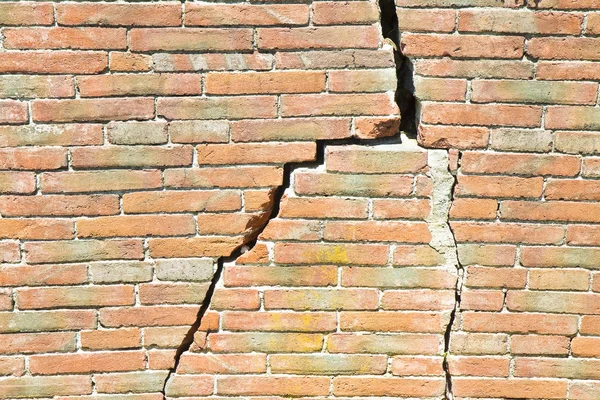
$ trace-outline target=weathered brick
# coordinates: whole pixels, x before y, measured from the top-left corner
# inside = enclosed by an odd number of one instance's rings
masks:
[[[472,83],[472,93],[471,100],[477,103],[504,102],[513,103],[529,103],[538,104],[542,103],[555,104],[595,104],[598,92],[598,85],[594,83],[560,82],[526,81],[519,81],[501,80],[495,81],[477,80]]]
[[[378,21],[378,11],[375,3],[368,1],[362,1],[343,3],[330,1],[328,2],[317,2],[312,4],[312,23],[315,25],[339,25],[362,24],[372,24]]]
[[[259,49],[270,50],[319,49],[364,48],[369,48],[373,49],[378,47],[379,34],[375,26],[364,27],[338,26],[322,27],[284,28],[261,28],[257,29],[257,40]]]
[[[232,124],[232,140],[236,142],[275,141],[311,140],[334,139],[338,139],[350,137],[350,119],[310,118],[303,118],[301,119],[259,120],[254,121],[250,120],[237,121]]]
[[[289,142],[287,143],[251,144],[239,143],[241,144],[212,144],[200,145],[196,147],[198,164],[203,165],[257,164],[282,164],[292,162],[302,162],[313,161],[316,156],[316,145],[313,143]]]
[[[101,171],[55,172],[51,172],[42,174],[41,181],[41,188],[44,193],[79,193],[103,191],[151,189],[161,187],[161,173],[157,170],[129,171],[109,170]]]
[[[110,49],[124,49],[127,47],[126,36],[126,30],[121,28],[81,28],[53,27],[51,28],[12,28],[3,30],[4,39],[4,46],[9,49],[87,49],[91,50]]]
[[[534,106],[506,105],[500,104],[457,104],[435,103],[424,103],[422,111],[422,121],[431,124],[462,125],[510,126],[519,127],[539,127],[541,123],[542,107]]]
[[[86,76],[77,78],[79,92],[81,97],[137,96],[147,96],[151,95],[164,96],[195,95],[202,94],[201,77],[195,74],[146,74],[142,75],[122,74],[112,74],[110,75]]]
[[[64,376],[38,376],[12,377],[3,379],[0,389],[0,395],[9,398],[26,398],[50,396],[62,395],[66,396],[73,395],[87,395],[92,393],[92,380],[90,376],[80,375],[66,375]]]
[[[20,75],[9,75],[0,77],[0,96],[4,98],[56,98],[73,97],[75,94],[74,83],[72,77],[62,76],[42,76]]]
[[[9,51],[3,53],[3,57],[0,61],[0,72],[5,73],[39,73],[46,74],[67,73],[90,74],[98,73],[104,70],[108,65],[108,53],[101,51],[90,52],[56,51],[51,52],[41,51]]]
[[[68,124],[66,125],[54,124],[53,125],[17,126],[0,126],[0,146],[5,147],[36,146],[72,146],[101,145],[103,141],[102,125],[98,124]]]
[[[27,242],[24,246],[26,262],[34,263],[45,263],[78,262],[96,260],[125,259],[143,259],[143,253],[141,240],[81,240],[79,241],[60,241],[38,242]]]
[[[454,58],[501,58],[505,59],[509,58],[518,59],[522,57],[524,45],[524,38],[515,36],[468,35],[432,35],[408,33],[402,35],[401,46],[405,55],[411,57],[433,57],[450,56]]]
[[[7,312],[0,312],[0,332],[4,333],[43,332],[84,329],[92,329],[96,328],[97,319],[95,310],[57,310],[55,311],[49,311]]]
[[[574,60],[600,60],[600,38],[574,37],[563,38],[543,37],[528,39],[527,46],[527,53],[536,58],[542,59],[559,60],[563,59]]]
[[[553,12],[540,12],[525,10],[496,10],[464,10],[459,12],[459,17],[458,30],[466,32],[491,32],[514,33],[524,33],[554,35],[579,35],[581,32],[581,27],[583,20],[583,14],[576,14]]]
[[[252,166],[250,167],[235,167],[231,168],[223,167],[216,167],[197,169],[170,169],[165,171],[164,178],[164,186],[171,188],[229,188],[262,187],[271,187],[278,186],[282,183],[283,173],[282,168],[273,166]]]
[[[196,119],[221,119],[225,118],[232,119],[255,118],[274,118],[276,115],[276,100],[275,96],[254,96],[244,97],[239,96],[235,97],[217,97],[195,98],[160,98],[157,102],[157,110],[159,116],[163,116],[167,119],[181,119],[185,120]]]
[[[189,3],[185,5],[184,18],[185,26],[251,26],[288,25],[292,26],[297,25],[304,25],[308,23],[309,15],[309,7],[304,4],[262,4],[258,5],[242,4],[199,4]]]

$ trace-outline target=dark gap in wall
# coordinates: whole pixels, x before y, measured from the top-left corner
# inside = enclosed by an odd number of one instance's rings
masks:
[[[402,52],[400,41],[400,37],[399,22],[396,10],[395,0],[379,0],[380,16],[383,37],[392,41],[394,45],[394,57],[396,66],[397,86],[395,100],[401,112],[401,121],[400,130],[405,132],[409,137],[416,138],[417,132],[417,112],[413,74],[412,62]]]

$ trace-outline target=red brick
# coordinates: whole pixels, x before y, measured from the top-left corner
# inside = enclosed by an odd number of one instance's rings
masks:
[[[139,285],[139,299],[142,304],[181,304],[190,303],[194,304],[201,303],[205,297],[209,287],[208,283],[197,284],[195,283],[147,283]]]
[[[0,123],[11,124],[25,123],[28,122],[29,115],[28,110],[27,103],[14,100],[0,100]]]
[[[466,279],[465,283],[467,287],[482,288],[525,288],[527,280],[527,270],[522,268],[494,268],[488,267],[468,266],[466,274]]]
[[[498,60],[457,60],[446,58],[441,59],[427,59],[415,60],[414,64],[415,72],[421,75],[430,76],[451,77],[482,78],[529,79],[533,77],[535,64],[530,62]]]
[[[439,313],[399,312],[364,312],[357,311],[353,312],[342,312],[340,315],[340,328],[345,331],[366,331],[389,332],[408,332],[437,333],[443,332],[443,328],[448,321],[448,315]]]
[[[15,241],[0,241],[0,263],[9,262],[7,263],[19,262],[21,257],[19,243]]]
[[[387,263],[388,253],[388,246],[382,245],[354,244],[327,244],[277,243],[275,247],[275,262],[285,264],[313,264],[317,263],[330,264],[354,264],[383,265]]]
[[[119,214],[119,201],[118,196],[112,195],[50,195],[46,196],[0,196],[0,211],[4,217],[27,216],[89,216]]]
[[[127,193],[123,195],[123,211],[128,214],[135,213],[170,212],[197,212],[236,211],[241,209],[241,197],[239,191],[229,190],[215,190],[213,191],[165,191],[145,192]]]
[[[401,218],[404,219],[424,219],[429,216],[431,209],[430,200],[414,199],[377,199],[373,201],[373,218],[378,219],[384,219],[384,220]]]
[[[238,53],[228,53],[224,54],[216,53],[200,53],[184,54],[154,53],[151,60],[154,71],[159,72],[194,71],[201,71],[208,70],[212,71],[263,70],[268,70],[272,68],[274,57],[272,54],[259,53],[246,54]]]
[[[335,331],[336,327],[336,317],[335,313],[318,312],[302,313],[294,313],[269,311],[271,312],[224,312],[222,324],[223,329],[229,331],[274,331],[297,332],[320,332]]]
[[[233,251],[241,246],[247,239],[242,236],[231,236],[227,237],[219,236],[201,236],[203,237],[181,238],[175,238],[149,239],[149,246],[150,253],[154,258],[195,257],[210,257],[227,256],[231,255]]]
[[[80,333],[82,349],[89,350],[123,349],[142,347],[141,346],[141,330],[137,328],[122,328],[124,329],[100,330],[93,330],[83,331]]]
[[[428,311],[441,311],[454,309],[456,300],[454,291],[450,290],[426,290],[420,289],[418,290],[386,290],[381,299],[381,308],[385,310],[405,310]]]
[[[72,395],[87,395],[92,393],[92,379],[90,376],[76,375],[67,375],[63,376],[36,376],[14,377],[3,379],[0,389],[0,395],[6,398],[17,397],[50,396],[50,397],[61,395],[67,396]]]
[[[381,377],[377,378],[363,377],[338,377],[333,379],[333,393],[337,396],[361,396],[420,397],[432,397],[441,396],[444,392],[444,380],[441,378],[436,379],[414,378],[397,378]]]
[[[118,72],[141,72],[150,71],[152,68],[152,59],[149,55],[121,52],[111,52],[110,54],[109,67],[111,71]]]
[[[515,362],[515,376],[522,377],[544,377],[561,378],[584,379],[599,379],[598,366],[600,360],[588,359],[578,359],[574,358],[564,359],[542,358],[523,358],[518,358]]]
[[[313,143],[291,142],[287,143],[251,144],[214,144],[200,145],[196,147],[198,162],[201,165],[211,165],[250,164],[282,164],[290,162],[300,162],[313,161],[316,156],[316,145]]]
[[[31,353],[60,352],[75,351],[77,347],[76,344],[76,334],[71,332],[62,332],[58,333],[26,333],[2,334],[2,344],[0,347],[0,354],[6,354]]]
[[[70,354],[60,355],[36,355],[30,357],[30,369],[33,374],[49,375],[60,373],[74,373],[107,372],[120,371],[139,370],[144,368],[145,361],[143,352],[136,351],[134,352],[107,352]]]
[[[554,107],[549,107],[546,115],[545,126],[549,129],[568,129],[591,130],[600,129],[600,112],[594,107],[575,106],[571,107],[565,106],[556,106]]]
[[[198,310],[198,306],[172,306],[168,308],[169,312],[165,312],[166,308],[159,306],[144,306],[140,307],[104,308],[100,311],[100,321],[104,327],[125,327],[130,326],[134,327],[155,326],[166,326],[189,325],[194,323]]]
[[[77,78],[79,92],[81,97],[137,96],[145,96],[154,95],[165,96],[198,95],[202,93],[201,76],[194,74],[146,74],[142,75],[122,74],[113,74],[109,75],[89,76]]]
[[[0,238],[5,239],[20,239],[24,240],[49,239],[67,239],[74,238],[74,231],[72,221],[61,219],[20,219],[2,218],[0,221]]]
[[[0,266],[0,286],[37,286],[58,285],[81,284],[88,282],[87,266],[83,264],[69,264],[67,265],[40,265],[34,266],[20,265],[10,266],[8,265]]]
[[[181,7],[177,4],[96,4],[92,3],[68,4],[57,4],[56,11],[57,22],[61,25],[89,25],[112,26],[177,26],[181,24]]]
[[[143,253],[142,244],[140,240],[81,240],[79,241],[61,241],[39,242],[29,242],[25,243],[24,248],[26,261],[30,263],[48,263],[75,262],[117,259],[143,259]]]
[[[598,80],[600,76],[599,71],[594,68],[589,68],[590,64],[586,62],[577,62],[573,61],[561,62],[541,61],[537,63],[537,69],[536,78],[542,80]]]
[[[460,198],[456,198],[452,203],[450,211],[450,217],[453,219],[495,219],[496,217],[498,206],[498,202],[493,199],[480,199]],[[461,186],[457,186],[457,195],[461,190],[464,191],[465,184]],[[477,191],[477,196],[484,196],[484,193]],[[477,179],[478,177],[462,177],[468,179],[473,178]]]
[[[432,124],[461,125],[513,126],[518,127],[539,127],[541,123],[542,108],[535,106],[505,105],[499,104],[480,105],[476,104],[455,104],[433,103],[427,103],[423,105],[422,114],[422,122]]]
[[[312,4],[312,23],[315,25],[331,25],[372,24],[378,21],[379,12],[374,2],[368,1],[346,2],[346,3],[330,1],[328,2],[317,2]]]
[[[565,356],[569,353],[570,341],[569,337],[560,336],[516,335],[511,335],[511,353],[517,355],[552,355]]]
[[[495,332],[518,333],[552,334],[563,335],[572,335],[576,333],[578,317],[570,315],[532,314],[510,313],[475,312],[465,312],[463,315],[463,329],[470,332]]]
[[[456,240],[460,242],[487,242],[510,243],[552,244],[557,244],[561,243],[564,237],[564,228],[559,225],[535,224],[506,223],[470,222],[452,222],[451,225],[455,234]]]
[[[489,139],[489,128],[471,127],[441,126],[419,124],[418,131],[418,140],[420,144],[426,147],[439,148],[451,148],[466,149],[483,148],[487,147]]]
[[[535,202],[503,201],[500,206],[500,215],[501,219],[510,220],[549,221],[586,222],[600,222],[600,204],[560,201],[554,201],[539,203]]]
[[[567,393],[567,381],[545,380],[513,379],[503,379],[459,378],[454,380],[454,394],[463,397],[507,397],[512,396],[521,397],[534,396],[537,398],[561,399],[566,397]]]
[[[83,74],[98,73],[104,70],[108,64],[108,56],[106,52],[83,52],[61,51],[46,52],[44,51],[29,51],[25,52],[13,51],[3,52],[3,56],[0,62],[0,72],[7,73],[40,73],[44,74],[61,73],[78,73]]]
[[[413,176],[407,175],[384,174],[380,175],[356,174],[333,174],[309,172],[300,172],[295,174],[295,179],[294,183],[296,193],[303,195],[321,195],[330,196],[334,195],[364,197],[402,197],[410,195],[412,191]]]
[[[55,124],[57,125],[15,126],[4,126],[0,127],[0,146],[5,147],[36,146],[64,146],[77,145],[81,146],[90,145],[101,145],[103,141],[102,125],[98,124],[71,124],[63,125]]]
[[[0,149],[0,169],[9,170],[51,170],[63,168],[67,166],[67,154],[66,149],[52,148],[32,148],[28,149],[22,148],[16,149]]]
[[[386,93],[375,93],[371,94],[290,94],[281,96],[281,109],[282,115],[286,117],[305,116],[346,116],[369,115],[384,115],[397,114],[397,107],[391,96]]]
[[[284,396],[312,396],[327,395],[329,391],[330,382],[329,378],[323,377],[300,377],[278,376],[226,376],[217,378],[217,394],[228,395],[264,395],[268,396],[279,395]]]
[[[265,354],[184,354],[181,359],[178,369],[178,373],[187,374],[201,373],[204,374],[229,374],[252,373],[265,373],[267,360]]]
[[[305,221],[283,220],[275,219],[273,220],[269,220],[265,229],[261,234],[261,239],[270,240],[290,240],[311,241],[318,240],[322,237],[321,230],[321,225],[319,221]]]
[[[133,305],[135,302],[134,287],[122,285],[109,286],[85,287],[65,287],[43,288],[35,288],[17,289],[16,296],[20,309],[32,309],[78,307],[94,307],[124,305]]]
[[[476,103],[488,103],[492,102],[511,103],[530,103],[537,104],[541,103],[556,104],[595,104],[598,92],[598,85],[593,83],[561,82],[527,81],[493,80],[477,80],[472,83],[472,91],[471,100]]]
[[[160,98],[157,102],[158,115],[163,116],[167,119],[181,119],[185,120],[196,119],[215,119],[274,118],[276,115],[276,100],[275,96],[238,96],[234,97],[214,97],[192,98]]]
[[[80,193],[102,191],[149,189],[161,187],[161,173],[157,170],[131,171],[107,170],[103,171],[98,171],[60,172],[46,173],[42,174],[41,181],[41,188],[44,193]]]
[[[133,28],[129,33],[129,46],[131,50],[136,51],[209,51],[233,51],[252,50],[252,30],[247,28],[239,29],[218,29],[184,28],[144,29],[139,29]]]
[[[280,185],[283,178],[283,169],[279,167],[269,166],[254,166],[248,167],[218,168],[220,167],[196,169],[170,169],[164,172],[164,186],[172,188],[215,188],[266,187],[275,187]]]
[[[248,310],[257,311],[260,307],[261,302],[258,291],[253,289],[226,289],[222,288],[215,291],[211,300],[211,309],[216,310]]]
[[[309,6],[302,4],[261,4],[257,5],[239,4],[199,4],[189,3],[185,5],[184,20],[186,26],[241,26],[298,25],[304,25],[308,23],[309,15]]]
[[[583,15],[579,14],[574,14],[554,12],[538,12],[526,10],[519,11],[511,10],[466,10],[459,12],[459,19],[458,30],[466,32],[488,32],[521,33],[556,35],[579,35],[581,32],[581,27],[583,20]]]
[[[311,140],[332,139],[338,139],[350,137],[350,119],[310,118],[302,118],[300,119],[258,120],[254,121],[250,120],[237,121],[232,124],[232,141],[237,142],[276,141]]]
[[[468,196],[489,197],[493,198],[500,197],[512,197],[521,198],[528,197],[537,198],[541,196],[543,188],[543,179],[540,177],[524,178],[516,177],[476,176],[471,176],[459,175],[456,193],[459,196]]]
[[[124,49],[127,47],[126,38],[126,30],[119,28],[77,28],[53,27],[51,28],[15,28],[3,30],[4,39],[4,46],[9,49],[88,49],[92,50],[109,49]]]
[[[86,122],[93,120],[118,120],[141,119],[151,119],[154,115],[154,103],[153,99],[147,98],[132,99],[124,98],[118,99],[86,99],[64,100],[37,100],[33,102],[32,107],[33,119],[37,122],[71,122],[75,121]]]
[[[439,32],[448,33],[453,31],[455,27],[456,15],[456,11],[452,10],[442,10],[438,9],[434,10],[398,8],[397,10],[399,29],[402,32]]]
[[[541,37],[529,39],[527,45],[527,53],[535,58],[557,60],[565,59],[572,60],[600,60],[600,38],[594,38],[578,37],[560,38]]]
[[[4,26],[35,25],[52,25],[54,21],[53,8],[52,3],[26,3],[10,2],[0,5],[0,24]]]
[[[225,286],[286,286],[328,286],[337,284],[337,267],[332,266],[284,267],[276,267],[260,266],[256,267],[246,266],[230,266],[224,270],[224,282]]]
[[[366,199],[350,199],[323,197],[309,197],[305,198],[297,197],[283,197],[281,204],[281,209],[278,216],[282,218],[333,218],[356,219],[363,219],[367,217],[367,204]]]
[[[207,94],[248,94],[257,93],[261,94],[280,93],[319,93],[325,89],[325,74],[321,72],[294,72],[280,71],[278,72],[251,72],[235,74],[229,73],[220,73],[216,72],[207,74],[205,80],[205,89]]]
[[[435,35],[415,34],[410,33],[402,35],[401,47],[403,54],[409,57],[433,57],[450,56],[454,58],[521,58],[523,54],[524,38],[520,37],[480,35]]]
[[[377,28],[373,25],[368,27],[337,26],[327,27],[308,27],[289,29],[291,28],[261,28],[257,29],[257,34],[258,48],[265,50],[279,50],[310,49],[321,48],[325,49],[358,48],[369,48],[373,49],[378,47],[379,35]]]

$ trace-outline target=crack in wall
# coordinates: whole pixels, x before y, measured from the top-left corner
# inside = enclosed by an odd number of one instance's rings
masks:
[[[316,140],[316,161],[284,164],[283,183],[274,192],[271,205],[271,213],[262,225],[248,236],[248,240],[237,248],[230,256],[217,258],[217,266],[209,288],[193,323],[176,351],[174,363],[165,380],[162,391],[163,398],[166,399],[166,391],[171,378],[176,372],[183,354],[189,350],[194,342],[194,336],[201,325],[223,271],[225,263],[235,262],[241,255],[251,250],[256,245],[258,237],[266,228],[271,220],[278,216],[282,198],[291,183],[291,176],[296,168],[319,167],[325,163],[325,150],[328,145],[351,145],[374,146],[384,144],[402,144],[401,132],[407,134],[412,140],[416,137],[418,125],[418,112],[413,77],[412,61],[402,53],[396,8],[394,0],[379,0],[380,18],[383,37],[392,44],[396,67],[397,85],[394,102],[399,106],[401,119],[399,129],[391,135],[382,134],[374,139],[366,139],[355,137],[348,139]],[[456,275],[454,308],[450,311],[448,323],[444,331],[444,344],[443,369],[446,382],[444,400],[453,400],[452,377],[448,361],[452,328],[460,312],[461,297],[464,277],[464,269],[459,260],[457,242],[450,223],[450,210],[454,197],[457,180],[449,168],[449,151],[417,146],[428,151],[429,175],[433,182],[432,211],[427,221],[431,231],[432,239],[429,245],[443,255],[446,261],[445,266],[449,272]],[[390,124],[385,122],[383,127],[375,126],[374,130],[390,130]]]
[[[448,272],[456,275],[454,306],[450,313],[449,320],[444,332],[444,351],[442,365],[446,380],[445,395],[445,400],[453,400],[452,379],[448,358],[450,351],[450,344],[452,328],[460,311],[460,307],[464,273],[464,269],[459,260],[458,248],[455,236],[450,223],[450,210],[454,199],[455,189],[457,182],[456,176],[449,170],[449,152],[445,150],[428,150],[428,164],[430,168],[429,175],[433,181],[432,210],[427,220],[432,236],[430,246],[444,256]]]

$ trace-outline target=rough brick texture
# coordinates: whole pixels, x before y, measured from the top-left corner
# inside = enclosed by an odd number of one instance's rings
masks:
[[[165,398],[352,398],[491,399],[506,398],[591,400],[600,397],[600,165],[600,112],[598,100],[600,48],[600,1],[590,0],[395,0],[404,61],[382,38],[379,7],[376,1],[278,1],[260,2],[0,2],[0,399],[27,398],[158,400]],[[409,63],[418,106],[418,138],[400,140],[395,61]]]

